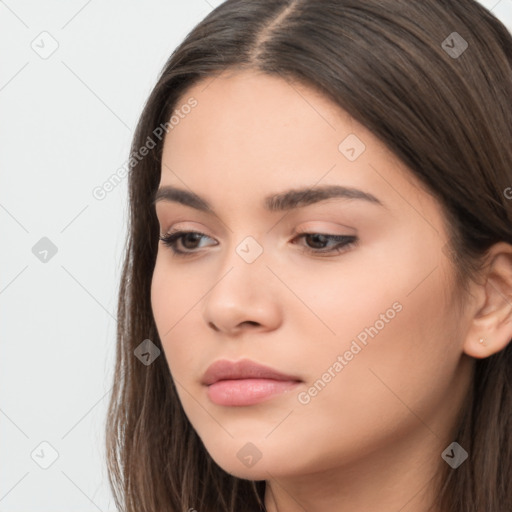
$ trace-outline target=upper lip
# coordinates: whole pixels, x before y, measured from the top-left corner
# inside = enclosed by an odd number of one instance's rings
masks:
[[[234,362],[224,359],[216,361],[210,365],[203,376],[202,384],[209,385],[221,380],[244,379],[252,378],[269,379],[285,381],[300,381],[300,377],[284,374],[272,368],[260,364],[248,359],[245,359]]]

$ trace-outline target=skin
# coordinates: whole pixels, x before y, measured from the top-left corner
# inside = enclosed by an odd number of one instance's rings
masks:
[[[173,201],[158,201],[155,206],[162,235],[175,229],[205,233],[201,240],[177,247],[192,254],[178,257],[160,241],[151,290],[154,318],[183,408],[211,456],[224,470],[240,478],[267,481],[265,501],[268,512],[337,511],[423,512],[433,499],[432,478],[444,463],[440,453],[451,443],[457,415],[472,378],[475,358],[488,356],[504,347],[511,337],[510,307],[492,290],[511,291],[510,246],[497,245],[492,284],[473,284],[468,298],[455,288],[453,268],[444,246],[449,240],[440,204],[417,182],[409,170],[374,136],[331,101],[306,86],[251,71],[226,73],[195,85],[185,93],[177,108],[193,96],[199,102],[165,137],[160,186],[171,185],[194,192],[213,205],[213,215]],[[254,406],[223,407],[210,401],[200,380],[210,364],[219,359],[237,360],[245,357],[302,379],[297,388]],[[270,212],[263,207],[263,197],[290,189],[342,184],[375,195],[384,206],[361,200],[334,198],[289,211]],[[397,302],[402,307],[354,357],[317,393],[307,404],[299,401],[351,345],[365,328],[372,326]],[[314,254],[315,240],[298,238],[295,230],[336,235],[356,235],[357,243],[329,255]],[[367,147],[355,161],[350,161],[337,147],[350,134],[355,134]],[[235,249],[248,236],[252,236],[264,251],[253,263],[246,263]],[[262,457],[249,468],[236,455],[247,442],[253,443]]]

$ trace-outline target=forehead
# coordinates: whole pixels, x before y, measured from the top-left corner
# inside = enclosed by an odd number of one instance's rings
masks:
[[[174,185],[188,188],[205,197],[219,195],[222,186],[224,199],[228,199],[227,191],[263,196],[284,188],[332,184],[362,188],[381,197],[384,202],[396,202],[401,197],[424,194],[423,187],[397,157],[367,129],[331,100],[308,86],[259,72],[230,70],[213,77],[209,77],[189,88],[175,105],[174,115],[177,122],[166,136],[162,158],[161,185]],[[183,107],[193,104],[192,109]]]
[[[166,138],[165,145],[174,145],[181,149],[190,149],[193,143],[201,142],[202,147],[219,148],[215,153],[219,153],[221,148],[230,148],[239,147],[247,156],[270,151],[270,156],[275,157],[274,148],[295,146],[302,147],[305,142],[309,146],[317,145],[321,139],[325,150],[329,144],[336,149],[339,136],[341,119],[350,124],[352,120],[341,108],[317,92],[299,83],[286,81],[282,78],[252,71],[230,71],[202,81],[187,90],[176,104],[175,111],[179,116],[181,107],[193,97],[197,105],[186,115],[180,115],[180,122],[170,132]]]

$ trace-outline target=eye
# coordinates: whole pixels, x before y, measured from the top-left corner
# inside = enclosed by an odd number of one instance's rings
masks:
[[[357,237],[352,235],[336,235],[317,233],[302,233],[295,239],[305,240],[307,244],[304,248],[304,252],[316,254],[338,254],[347,250],[348,250],[357,243]]]
[[[193,253],[195,249],[199,248],[198,243],[204,238],[211,238],[203,233],[194,231],[182,231],[176,230],[164,235],[160,235],[159,239],[177,255],[181,255],[185,256]],[[178,245],[181,243],[185,250],[179,248]]]
[[[301,233],[293,240],[305,240],[307,244],[303,249],[304,252],[318,255],[331,254],[338,254],[350,249],[357,241],[357,237],[350,235],[336,235],[317,233]],[[198,244],[204,239],[212,239],[203,233],[194,231],[182,231],[176,230],[164,235],[160,235],[158,238],[178,256],[188,256],[196,253],[197,248],[205,247]],[[216,243],[209,245],[218,245]]]

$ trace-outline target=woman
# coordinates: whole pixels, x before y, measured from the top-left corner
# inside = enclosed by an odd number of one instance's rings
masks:
[[[472,0],[227,1],[208,15],[172,54],[144,108],[133,142],[129,187],[131,218],[120,292],[117,361],[107,429],[110,480],[119,508],[125,511],[253,511],[282,512],[332,510],[503,512],[512,510],[512,347],[512,37],[505,27],[487,10]]]

